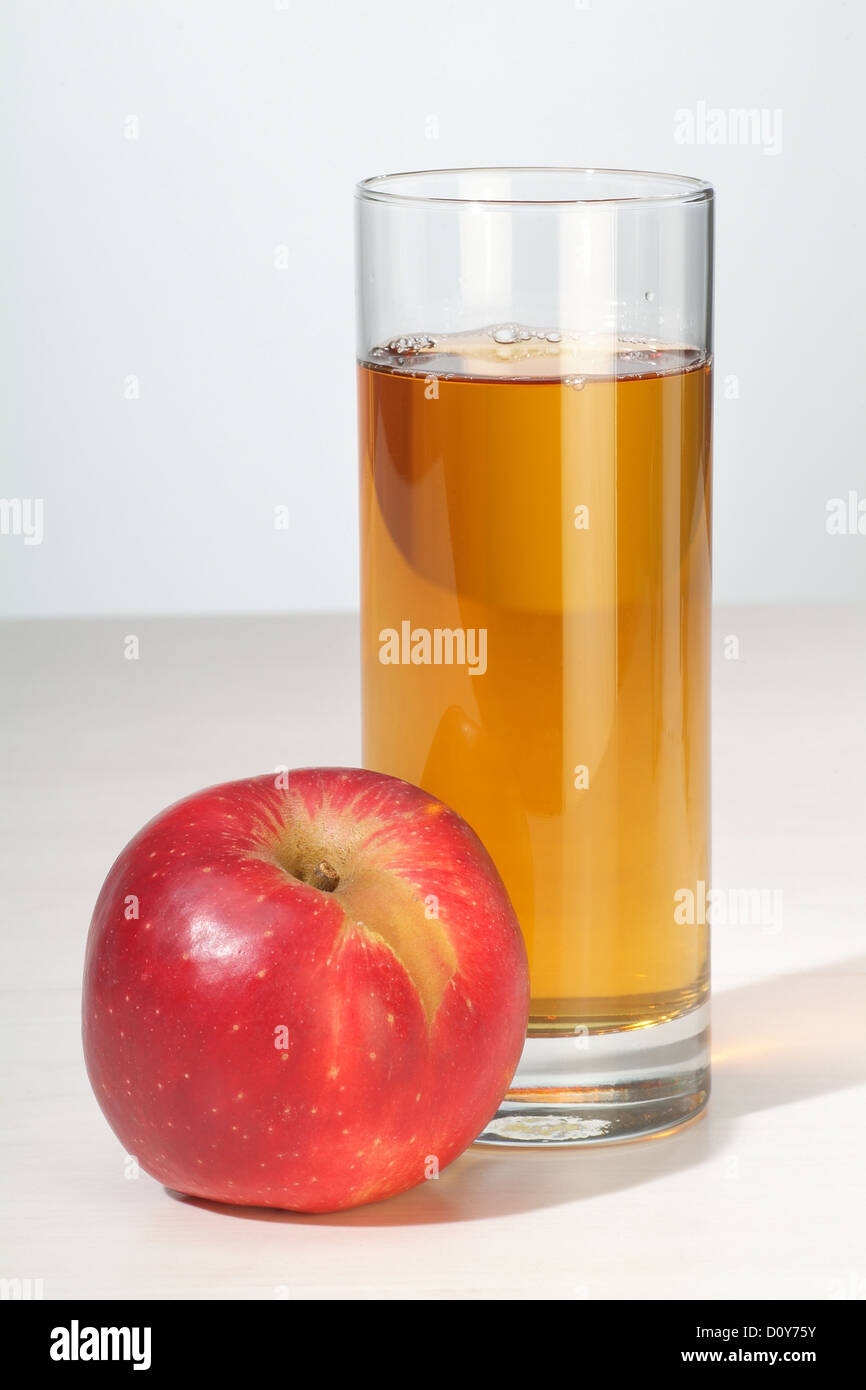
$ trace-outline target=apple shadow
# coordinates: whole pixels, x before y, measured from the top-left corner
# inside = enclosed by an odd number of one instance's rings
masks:
[[[567,1204],[633,1187],[715,1159],[726,1149],[742,1116],[854,1086],[866,1078],[866,956],[834,965],[765,980],[713,996],[713,1093],[705,1115],[679,1132],[659,1138],[597,1147],[521,1151],[511,1148],[471,1147],[434,1181],[425,1183],[398,1197],[343,1212],[312,1214],[215,1203],[166,1189],[176,1200],[243,1220],[353,1227],[389,1227],[475,1221]],[[833,977],[834,990],[815,993],[815,980],[823,976]]]

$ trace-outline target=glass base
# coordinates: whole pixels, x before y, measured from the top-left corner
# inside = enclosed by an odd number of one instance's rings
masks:
[[[577,1034],[571,1037],[529,1036],[513,1082],[498,1111],[475,1142],[503,1146],[571,1146],[620,1142],[668,1133],[695,1118],[705,1108],[709,1095],[709,1005],[704,1005],[678,1018],[636,1029]]]

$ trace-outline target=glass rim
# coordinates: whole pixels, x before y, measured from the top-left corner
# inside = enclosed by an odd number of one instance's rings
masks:
[[[691,176],[629,169],[575,166],[474,166],[415,170],[374,175],[359,181],[355,187],[355,195],[359,200],[396,204],[531,208],[606,205],[680,204],[712,201],[714,194],[713,186],[706,180]],[[391,185],[412,179],[436,179],[459,175],[498,175],[503,174],[527,174],[533,176],[577,176],[589,183],[595,176],[630,180],[645,186],[644,191],[601,197],[595,196],[498,198],[429,193],[406,193],[394,190]],[[664,192],[657,186],[665,184],[676,186]]]

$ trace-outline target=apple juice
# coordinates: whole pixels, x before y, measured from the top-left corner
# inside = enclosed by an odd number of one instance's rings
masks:
[[[505,880],[527,944],[532,984],[531,1034],[634,1027],[674,1017],[701,1003],[707,990],[707,926],[678,920],[677,897],[709,879],[710,365],[685,346],[573,336],[511,324],[457,336],[408,335],[374,350],[359,367],[364,760],[368,767],[417,783],[449,804],[474,827]]]

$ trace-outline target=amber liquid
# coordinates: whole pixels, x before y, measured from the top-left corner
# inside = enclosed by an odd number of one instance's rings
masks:
[[[649,344],[592,342],[542,333],[503,344],[487,330],[458,338],[420,339],[377,350],[359,367],[364,741],[365,765],[420,784],[455,808],[478,832],[506,883],[527,943],[533,994],[531,1032],[540,1035],[636,1027],[678,1016],[702,1002],[707,988],[707,930],[675,921],[675,894],[709,878],[710,368],[693,350]],[[445,641],[434,661],[435,630],[467,633],[467,653]],[[481,629],[486,633],[485,670],[478,656]]]

